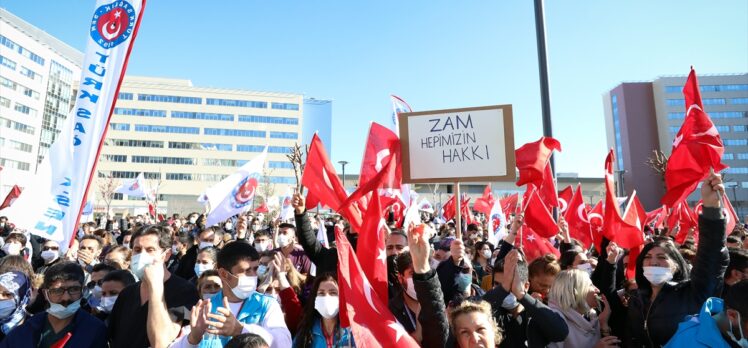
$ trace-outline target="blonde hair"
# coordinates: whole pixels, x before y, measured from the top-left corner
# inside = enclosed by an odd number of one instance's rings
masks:
[[[503,339],[502,333],[497,324],[493,316],[491,306],[488,302],[482,300],[478,302],[468,301],[464,301],[450,309],[449,322],[455,336],[457,336],[455,321],[460,316],[477,312],[484,314],[490,322],[493,328],[495,338],[495,342],[497,346]]]
[[[570,269],[559,272],[549,292],[548,299],[562,310],[572,309],[582,312],[588,312],[590,309],[586,299],[590,289],[593,285],[588,275],[583,271],[575,269]]]

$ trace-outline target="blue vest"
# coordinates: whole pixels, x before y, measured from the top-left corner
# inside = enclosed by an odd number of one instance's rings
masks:
[[[236,317],[239,322],[245,324],[255,324],[260,325],[264,320],[271,303],[274,299],[271,297],[263,295],[257,292],[253,292],[248,298],[244,300],[239,312]],[[233,337],[225,336],[212,335],[206,333],[203,338],[199,346],[201,348],[210,348],[223,347]],[[210,298],[212,306],[211,313],[216,314],[217,308],[223,306],[223,289]]]

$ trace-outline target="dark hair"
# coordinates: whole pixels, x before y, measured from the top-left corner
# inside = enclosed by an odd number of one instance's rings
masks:
[[[315,309],[315,302],[318,290],[322,282],[327,281],[333,281],[337,284],[337,279],[335,274],[327,272],[318,276],[315,280],[305,306],[301,321],[300,321],[296,335],[296,341],[295,347],[300,348],[311,347],[313,339],[312,328],[314,324],[321,316]],[[333,339],[334,344],[338,335],[338,330],[335,330],[335,336]]]
[[[225,232],[223,229],[217,226],[213,226],[206,228],[201,231],[197,234],[199,238],[199,235],[205,232],[212,231],[214,232],[214,240],[216,236],[217,237],[222,240],[223,236]]]
[[[80,241],[81,242],[85,240],[95,240],[98,244],[99,250],[101,250],[104,245],[103,239],[95,235],[91,234],[92,235],[86,235],[81,238]]]
[[[732,270],[737,270],[741,272],[748,267],[748,251],[744,249],[729,249],[729,264],[725,273],[725,278],[729,277]]]
[[[19,255],[7,255],[7,256],[0,258],[0,274],[15,271],[22,273],[32,280],[34,279],[35,273],[31,265],[25,260],[23,256]]]
[[[189,232],[185,231],[177,233],[176,237],[176,241],[180,243],[188,246],[192,246],[194,243],[194,238]]]
[[[474,223],[472,223],[467,225],[467,230],[468,232],[473,231],[478,231],[478,225]]]
[[[92,267],[92,273],[95,272],[105,271],[110,272],[115,271],[118,269],[117,268],[110,264],[106,263],[98,263]]]
[[[235,336],[229,341],[226,343],[225,348],[268,348],[268,345],[261,336],[254,334],[250,333],[246,333]]]
[[[231,269],[240,261],[246,259],[253,261],[259,260],[259,255],[253,246],[247,243],[229,243],[217,253],[217,262],[218,268],[222,268],[230,272]]]
[[[645,245],[636,261],[635,279],[639,290],[651,290],[651,283],[644,277],[643,270],[643,261],[649,251],[656,247],[662,248],[668,256],[675,264],[677,269],[673,274],[672,282],[677,282],[689,280],[689,270],[685,260],[671,239],[659,237],[652,242]]]
[[[581,252],[574,250],[569,250],[564,252],[561,256],[559,260],[559,265],[560,263],[561,270],[566,270],[572,268],[573,268],[573,264],[577,256],[577,255],[581,254]]]
[[[479,257],[480,251],[483,247],[484,245],[488,245],[492,253],[493,253],[494,249],[494,245],[486,241],[479,241],[475,243],[473,257],[472,261],[477,261],[478,257]]]
[[[393,235],[402,236],[405,240],[406,245],[408,243],[408,239],[407,234],[399,230],[393,230],[389,235],[388,237]]]
[[[162,250],[170,250],[172,244],[172,237],[168,230],[160,226],[151,225],[149,226],[145,226],[136,230],[132,235],[130,242],[130,248],[132,249],[134,245],[134,242],[137,238],[148,235],[153,235],[157,237],[159,246]]]
[[[54,283],[58,281],[76,281],[82,286],[84,282],[85,276],[83,271],[79,264],[77,263],[67,261],[54,264],[47,269],[44,273],[44,280],[41,288],[47,289]]]
[[[113,270],[105,275],[102,279],[102,282],[115,281],[121,282],[125,287],[135,283],[136,281],[133,275],[130,271],[124,270]]]
[[[5,239],[5,243],[9,243],[12,240],[19,242],[22,246],[22,248],[25,248],[25,246],[28,240],[26,236],[23,233],[19,232],[11,232]]]
[[[399,275],[403,275],[406,270],[411,267],[413,263],[412,258],[410,252],[404,252],[397,255],[394,260],[397,272]]]
[[[729,235],[728,237],[727,235],[726,243],[740,243],[743,241],[737,236],[733,235]]]
[[[290,228],[296,230],[296,229],[295,225],[288,223],[280,223],[278,227],[279,229]]]
[[[266,236],[269,240],[271,238],[271,234],[266,230],[260,230],[255,232],[255,236],[254,239],[257,239],[264,236],[265,238]]]
[[[534,259],[528,266],[529,277],[533,277],[543,275],[555,275],[561,271],[560,266],[554,254],[546,254]]]
[[[748,280],[743,280],[730,287],[724,297],[725,305],[728,309],[732,309],[737,311],[741,314],[743,322],[748,321],[748,318],[745,317],[745,313],[748,313]]]

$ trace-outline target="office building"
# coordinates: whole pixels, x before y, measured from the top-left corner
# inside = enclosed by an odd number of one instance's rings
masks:
[[[635,187],[647,209],[655,209],[664,191],[664,181],[644,164],[655,149],[659,149],[669,156],[672,149],[672,142],[685,117],[685,105],[682,89],[688,76],[660,77],[651,82],[631,83],[622,83],[603,96],[608,144],[615,149],[617,156],[617,170],[622,173],[623,186],[628,195]],[[711,118],[720,134],[725,146],[723,161],[730,167],[724,173],[728,195],[741,219],[748,215],[748,74],[703,75],[698,77],[704,108]],[[699,193],[695,191],[688,199],[691,204],[699,200]]]
[[[303,117],[304,121],[303,128],[303,144],[309,144],[314,134],[317,133],[324,144],[329,158],[334,158],[331,151],[332,141],[332,101],[328,100],[321,100],[313,98],[304,99],[304,112]]]

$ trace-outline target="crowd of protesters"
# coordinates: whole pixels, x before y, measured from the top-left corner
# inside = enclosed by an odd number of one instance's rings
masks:
[[[253,213],[237,216],[217,226],[205,226],[207,216],[193,213],[156,222],[146,215],[101,223],[84,223],[69,248],[13,228],[13,217],[0,217],[0,347],[356,347],[352,328],[340,326],[338,258],[332,230],[342,229],[356,248],[356,233],[339,217],[323,218],[305,210],[304,198],[298,194],[292,199],[296,218],[284,222]],[[548,254],[529,260],[515,241],[523,226],[523,215],[510,216],[507,235],[495,245],[489,243],[487,224],[471,224],[459,235],[452,221],[445,222],[428,212],[421,212],[422,228],[391,226],[386,241],[389,309],[402,326],[422,347],[748,347],[748,243],[745,226],[738,224],[734,231],[727,231],[718,192],[724,189],[719,175],[711,175],[701,186],[703,211],[698,218],[698,235],[679,245],[663,230],[646,227],[647,242],[635,260],[614,243],[603,239],[600,250],[586,249],[568,236],[568,225],[560,218],[555,244],[561,257]],[[628,280],[624,273],[630,263],[635,263],[635,276]],[[324,246],[316,234],[326,231],[331,245]],[[381,342],[385,348],[396,344]]]

